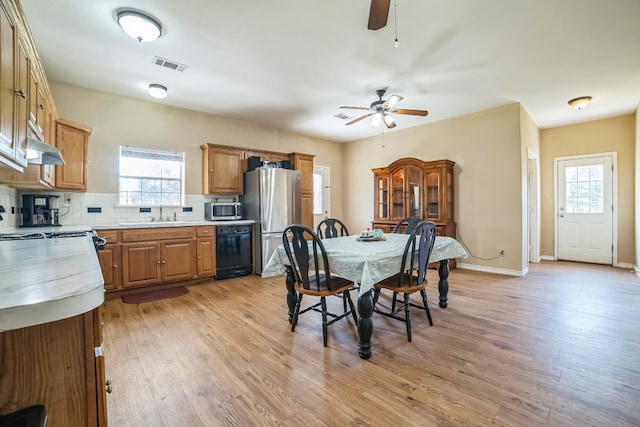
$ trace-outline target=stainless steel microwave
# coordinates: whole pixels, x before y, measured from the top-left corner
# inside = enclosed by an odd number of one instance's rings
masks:
[[[237,220],[242,219],[242,206],[241,202],[205,202],[205,220]]]

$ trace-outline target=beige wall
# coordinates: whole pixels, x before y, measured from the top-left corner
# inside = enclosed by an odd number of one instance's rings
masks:
[[[162,104],[85,89],[55,82],[50,83],[58,113],[61,117],[94,127],[90,138],[88,191],[99,193],[117,193],[117,187],[119,145],[127,145],[185,152],[186,162],[186,192],[190,194],[202,194],[202,165],[200,145],[206,143],[220,144],[282,152],[301,152],[315,155],[315,164],[330,166],[335,190],[332,199],[335,215],[342,215],[342,160],[343,144],[285,132],[276,128],[168,106]]]
[[[523,233],[522,198],[522,154],[519,104],[512,104],[507,106],[451,119],[418,126],[348,143],[345,150],[345,164],[349,165],[344,174],[344,193],[349,195],[345,200],[346,221],[349,229],[360,230],[370,226],[373,218],[373,175],[370,169],[384,166],[401,157],[414,157],[424,160],[448,159],[457,162],[454,169],[455,185],[455,216],[459,229],[459,234],[473,254],[481,258],[495,258],[502,248],[506,256],[486,261],[470,257],[463,263],[520,272],[527,267],[522,262]]]
[[[635,177],[635,131],[636,123],[635,116],[631,114],[612,118],[542,130],[540,140],[541,170],[541,254],[554,257],[554,159],[558,157],[609,152],[617,152],[618,210],[617,214],[618,228],[618,263],[635,263],[635,220],[634,215],[635,199],[634,195]]]
[[[539,171],[540,132],[538,128],[527,112],[521,106],[520,111],[522,170],[521,168],[522,191],[522,211],[523,225],[521,230],[523,246],[522,251],[522,261],[523,265],[527,265],[529,258],[529,247],[531,246],[531,257],[536,263],[539,259],[539,241],[540,237],[539,233],[540,227],[539,221],[540,215],[539,209],[540,201],[539,195],[540,191],[538,183]],[[531,180],[528,179],[531,174]]]
[[[634,217],[635,231],[635,261],[636,271],[640,265],[640,104],[635,113],[635,188],[635,213]]]

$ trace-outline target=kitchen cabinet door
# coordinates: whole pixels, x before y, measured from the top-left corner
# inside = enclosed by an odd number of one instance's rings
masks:
[[[152,284],[157,283],[161,281],[161,262],[160,243],[154,242],[146,242],[142,243],[126,243],[122,245],[123,279],[123,287],[127,287]]]
[[[115,244],[107,244],[104,249],[97,251],[98,258],[103,275],[104,287],[106,291],[116,290],[120,287],[121,277],[119,265],[120,264],[121,250],[121,245]]]
[[[194,245],[193,240],[185,240],[183,241],[174,241],[162,243],[161,248],[162,281],[167,281],[186,280],[194,278],[195,274],[194,262],[195,260]]]
[[[197,277],[203,277],[214,276],[216,272],[216,259],[215,238],[200,238],[196,240],[197,264]]]
[[[56,146],[60,151],[65,162],[65,165],[57,165],[55,169],[56,182],[56,188],[83,191],[87,190],[88,143],[88,141],[91,129],[75,123],[64,120],[58,120],[56,127]]]
[[[209,144],[205,144],[200,147],[203,151],[203,194],[221,194],[238,195],[243,194],[243,162],[244,152],[239,149],[215,147]]]
[[[15,119],[16,90],[15,89],[15,66],[17,35],[17,30],[12,20],[5,9],[4,5],[0,5],[0,154],[13,164],[15,157],[14,133]],[[26,99],[26,86],[23,92]]]

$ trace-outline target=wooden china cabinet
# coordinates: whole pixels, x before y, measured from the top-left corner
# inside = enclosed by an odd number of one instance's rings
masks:
[[[456,225],[454,219],[454,211],[453,168],[455,163],[449,160],[425,161],[414,158],[403,158],[397,160],[385,167],[372,169],[374,176],[374,220],[371,228],[377,228],[387,232],[391,232],[395,224],[405,217],[416,216],[432,221],[436,224],[438,235],[456,237]]]

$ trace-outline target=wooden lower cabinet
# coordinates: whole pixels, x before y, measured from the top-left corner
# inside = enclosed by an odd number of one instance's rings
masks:
[[[105,290],[109,292],[128,289],[215,276],[216,270],[215,251],[215,226],[177,227],[166,227],[116,230],[97,230],[98,236],[106,238],[107,244],[103,250],[97,251],[103,274]]]
[[[43,404],[48,415],[47,427],[66,427],[107,426],[106,396],[108,384],[105,374],[102,350],[102,306],[89,312],[62,320],[0,333],[0,416],[33,405]]]
[[[214,226],[201,226],[196,228],[196,243],[197,269],[196,273],[198,277],[214,276],[216,273],[216,251],[215,230]]]
[[[187,280],[195,278],[195,266],[196,262],[194,240],[189,240],[185,241],[176,241],[161,243],[161,281],[170,281]]]
[[[127,243],[122,245],[123,269],[123,287],[144,285],[157,283],[161,281],[160,262],[160,244],[156,242],[147,242],[143,243]]]
[[[120,265],[121,265],[121,252],[122,246],[119,237],[118,231],[114,230],[108,231],[100,231],[99,236],[106,239],[106,244],[104,249],[98,251],[97,254],[103,276],[104,284],[105,291],[116,290],[121,286],[122,277]]]

